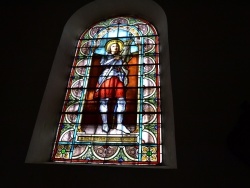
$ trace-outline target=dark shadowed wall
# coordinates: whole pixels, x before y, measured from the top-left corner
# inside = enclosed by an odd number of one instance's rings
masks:
[[[24,163],[47,81],[64,26],[72,14],[90,1],[70,0],[72,1],[44,2],[1,2],[0,6],[1,22],[1,99],[2,110],[0,123],[1,127],[1,180],[7,183],[8,187],[26,186],[39,187],[59,187],[80,186],[107,187],[111,185],[133,187],[149,187],[159,180],[156,187],[163,185],[170,187],[190,187],[195,188],[214,187],[235,187],[239,188],[250,187],[250,153],[249,107],[250,99],[250,67],[249,63],[250,29],[249,20],[250,16],[249,5],[242,1],[213,2],[209,1],[192,1],[185,2],[156,0],[165,10],[168,21],[168,29],[175,124],[177,161],[178,169],[174,170],[167,170],[116,168],[74,165],[50,165],[28,164]]]

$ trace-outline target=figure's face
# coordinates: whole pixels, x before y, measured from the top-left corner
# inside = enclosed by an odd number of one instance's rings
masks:
[[[117,43],[113,43],[115,44],[112,44],[110,48],[111,54],[117,54],[119,50],[119,45]]]

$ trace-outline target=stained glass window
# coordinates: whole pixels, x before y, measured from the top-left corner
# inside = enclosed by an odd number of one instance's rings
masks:
[[[156,28],[151,24],[145,20],[132,17],[116,17],[98,22],[82,33],[78,41],[66,91],[66,93],[53,150],[52,155],[52,161],[56,162],[77,163],[106,164],[131,165],[158,165],[162,163],[161,115],[160,79],[159,58],[159,38]]]

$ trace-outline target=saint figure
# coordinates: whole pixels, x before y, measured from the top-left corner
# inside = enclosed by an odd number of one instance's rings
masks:
[[[129,50],[130,52],[130,47],[128,44],[132,42],[131,40],[124,42],[120,40],[111,40],[106,43],[105,47],[107,54],[102,57],[100,63],[104,68],[98,79],[98,81],[96,85],[96,89],[94,95],[95,98],[99,98],[100,103],[99,110],[101,112],[102,126],[102,131],[108,134],[110,127],[108,124],[108,103],[109,99],[116,99],[116,104],[114,108],[114,115],[116,115],[117,127],[115,128],[123,133],[121,134],[126,134],[130,133],[129,129],[125,128],[127,127],[123,125],[123,113],[126,108],[126,102],[125,98],[126,92],[125,88],[128,82],[127,73],[128,75],[128,69],[127,71],[126,66]]]

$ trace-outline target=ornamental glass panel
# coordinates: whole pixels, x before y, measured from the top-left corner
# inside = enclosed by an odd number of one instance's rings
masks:
[[[69,78],[64,102],[52,154],[52,161],[56,162],[73,163],[108,164],[127,165],[160,165],[162,160],[161,117],[160,78],[159,59],[159,37],[154,26],[145,20],[132,17],[115,17],[97,23],[85,31],[79,38]]]

